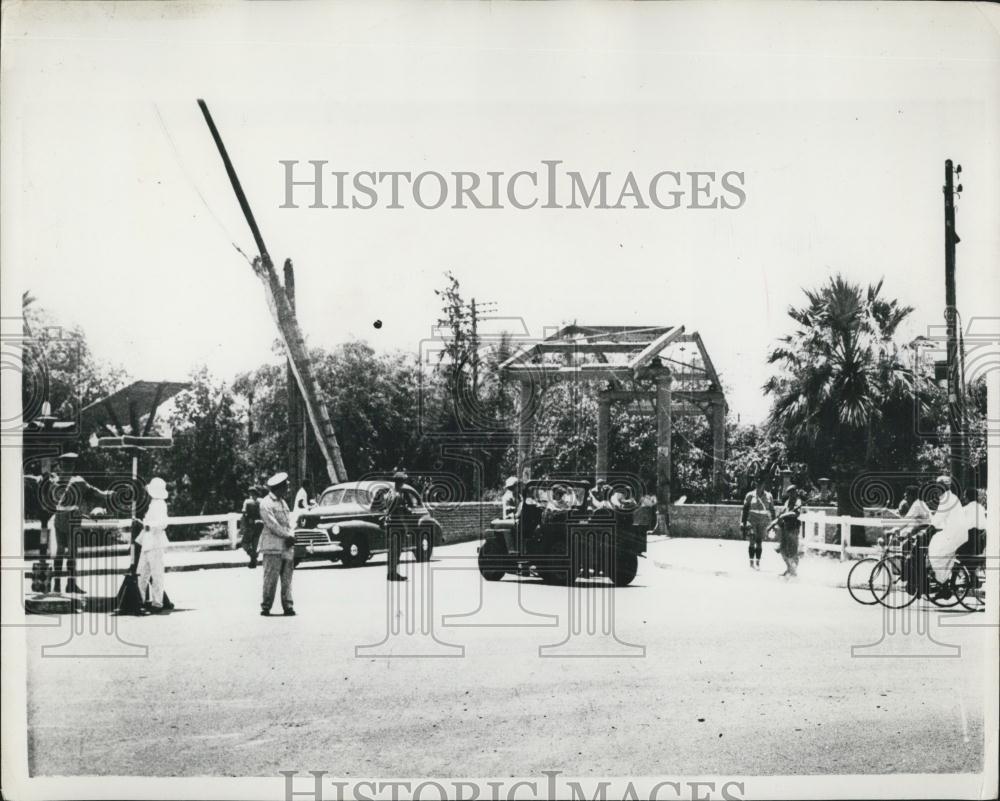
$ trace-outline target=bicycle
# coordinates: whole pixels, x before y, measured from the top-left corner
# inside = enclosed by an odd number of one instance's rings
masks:
[[[888,538],[878,538],[878,545],[882,548],[881,553],[879,557],[869,556],[861,559],[852,566],[847,578],[847,587],[850,595],[857,602],[863,605],[874,605],[880,602],[872,583],[872,579],[875,568],[886,559],[895,575],[901,575],[903,568],[902,554],[898,536],[899,529],[894,529],[887,532]]]
[[[921,593],[935,605],[944,608],[950,608],[960,604],[969,609],[964,602],[973,584],[973,578],[964,564],[957,559],[953,565],[948,579],[943,583],[938,581],[933,571],[928,568],[925,555],[916,543],[915,531],[910,537],[912,549],[919,549],[917,558],[921,558],[924,576],[907,576],[902,555],[891,554],[882,558],[872,570],[870,581],[871,592],[878,602],[886,608],[901,609],[911,605]],[[951,594],[938,596],[943,587]]]

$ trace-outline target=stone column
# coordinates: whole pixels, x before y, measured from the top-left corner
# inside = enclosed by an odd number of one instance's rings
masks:
[[[533,425],[531,396],[532,398],[533,384],[530,379],[522,379],[520,383],[517,412],[517,447],[518,451],[517,464],[518,476],[523,480],[530,478],[531,473],[530,462],[532,443],[532,431]]]
[[[598,421],[597,425],[596,462],[595,478],[606,479],[608,474],[610,422],[610,411],[611,399],[606,397],[600,397],[598,401]]]
[[[657,450],[656,479],[657,518],[655,534],[669,534],[669,518],[671,471],[671,388],[672,378],[668,370],[664,369],[656,376]]]
[[[726,405],[724,401],[719,401],[712,404],[711,423],[713,438],[712,494],[715,501],[721,500],[723,496],[725,473],[726,432]]]

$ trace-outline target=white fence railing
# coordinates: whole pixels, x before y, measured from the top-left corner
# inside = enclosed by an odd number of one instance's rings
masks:
[[[802,530],[802,544],[805,549],[839,553],[842,562],[850,556],[864,556],[878,553],[878,547],[862,546],[851,546],[850,541],[851,526],[861,526],[867,528],[898,528],[907,522],[897,518],[856,517],[824,514],[815,512],[806,512],[799,517]],[[826,529],[831,526],[837,528],[837,542],[831,543],[826,542]]]
[[[211,515],[179,516],[168,517],[168,541],[170,526],[197,525],[216,523],[225,523],[227,528],[227,539],[218,541],[188,540],[169,542],[168,548],[175,549],[202,547],[213,542],[219,542],[232,549],[239,547],[240,538],[239,529],[240,513],[233,512]],[[126,532],[130,529],[132,519],[84,519],[81,523],[82,529],[115,529]],[[55,539],[53,535],[53,521],[49,520],[47,531],[47,548],[49,556],[55,556]],[[34,520],[25,520],[24,531],[42,531],[41,522]],[[130,541],[126,533],[124,537],[120,536],[120,544],[127,545]],[[82,553],[104,549],[82,548]]]

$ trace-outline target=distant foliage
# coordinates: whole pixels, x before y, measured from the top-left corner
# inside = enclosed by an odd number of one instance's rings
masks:
[[[770,435],[784,442],[789,458],[802,462],[812,477],[827,475],[836,481],[841,512],[860,514],[849,489],[852,479],[862,473],[886,473],[897,497],[911,474],[947,469],[947,388],[934,383],[933,363],[924,355],[920,342],[900,343],[897,338],[898,326],[911,314],[912,308],[884,296],[882,281],[864,288],[837,275],[816,290],[805,290],[807,304],[787,311],[795,327],[772,351],[768,361],[778,369],[763,387],[773,400],[768,424]],[[973,436],[973,461],[985,466],[983,429],[985,416],[985,394],[975,386],[970,389],[969,417]]]

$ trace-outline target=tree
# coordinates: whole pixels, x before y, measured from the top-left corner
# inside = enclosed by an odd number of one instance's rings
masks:
[[[41,402],[47,399],[51,405],[52,413],[64,420],[74,420],[85,406],[110,394],[126,384],[129,377],[123,368],[98,359],[92,352],[83,330],[77,325],[60,325],[50,312],[39,306],[33,296],[25,292],[22,299],[23,327],[26,340],[23,353],[22,388],[22,403],[26,415],[35,416],[40,410]]]
[[[882,297],[882,281],[865,289],[837,274],[816,291],[805,290],[807,305],[787,311],[798,327],[769,354],[769,363],[781,368],[763,387],[773,398],[769,422],[785,440],[790,457],[806,463],[813,474],[831,471],[836,482],[841,513],[859,514],[861,510],[851,490],[852,479],[864,469],[904,469],[916,463],[919,423],[927,411],[932,387],[908,362],[907,352],[893,341],[900,323],[912,312],[912,308]]]
[[[43,401],[49,401],[53,415],[65,422],[78,421],[81,409],[123,387],[128,383],[128,375],[123,368],[98,359],[92,352],[83,330],[77,325],[64,326],[26,291],[22,298],[23,330],[25,338],[21,379],[22,409],[25,422],[31,420],[41,413]],[[122,472],[122,460],[116,453],[89,448],[86,438],[69,446],[81,453],[79,471],[90,475]],[[81,432],[85,437],[89,432]]]
[[[451,437],[448,450],[457,455],[450,466],[467,487],[467,496],[501,486],[503,477],[515,471],[514,425],[515,403],[512,389],[499,367],[513,354],[510,334],[505,332],[484,342],[473,322],[471,310],[462,295],[459,280],[450,271],[445,273],[447,282],[444,288],[434,292],[443,304],[438,325],[447,332],[433,375],[424,377],[426,390],[423,397],[434,414],[426,418],[435,433]],[[441,452],[441,440],[432,440],[426,443]],[[473,366],[478,380],[472,380]],[[480,479],[482,487],[473,486]]]
[[[251,472],[245,458],[245,441],[234,395],[230,388],[210,375],[206,367],[191,372],[191,387],[175,396],[169,419],[174,441],[172,448],[154,452],[155,472],[173,484],[170,507],[173,515],[222,513],[238,509],[247,484],[251,482]]]

